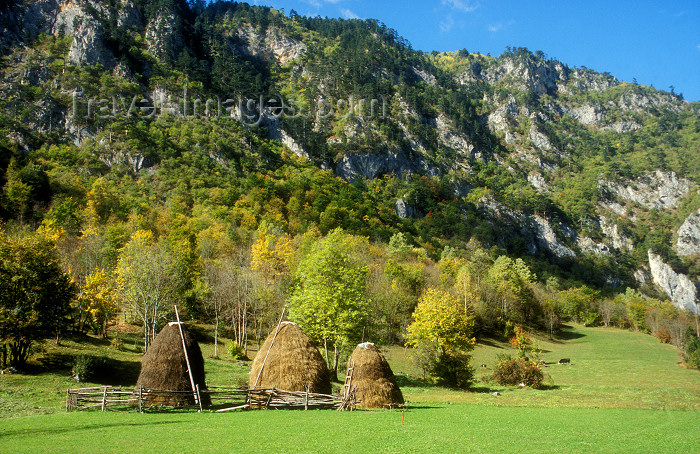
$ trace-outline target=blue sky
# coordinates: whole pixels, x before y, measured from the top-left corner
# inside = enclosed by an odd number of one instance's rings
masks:
[[[672,86],[689,101],[700,101],[700,0],[663,1],[627,0],[439,0],[429,1],[407,0],[398,1],[360,0],[251,0],[251,3],[282,9],[288,14],[293,9],[301,15],[329,17],[378,19],[410,41],[415,49],[445,51],[462,49],[497,56],[508,46],[526,47],[532,51],[540,50],[572,67],[584,66],[600,72],[609,72],[620,80],[648,85],[665,90]]]

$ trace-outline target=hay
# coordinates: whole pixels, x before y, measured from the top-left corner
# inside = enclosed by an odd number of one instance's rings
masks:
[[[357,390],[358,406],[366,408],[390,408],[404,403],[402,393],[396,382],[395,376],[381,351],[373,343],[365,343],[357,346],[348,361],[348,368],[354,364],[351,386]]]
[[[183,393],[148,395],[144,396],[144,404],[149,405],[178,406],[185,404],[194,405],[194,399],[180,333],[177,323],[173,323],[165,326],[156,337],[141,362],[141,371],[136,386],[137,390],[141,385],[146,392],[150,389],[156,390],[179,391]],[[193,339],[184,323],[182,329],[195,384],[199,385],[200,391],[206,389],[203,357],[197,341]],[[203,407],[211,404],[209,396],[205,393],[200,393]]]
[[[289,391],[306,391],[306,385],[312,393],[331,394],[330,375],[324,359],[312,341],[295,323],[283,321],[275,338],[276,327],[262,345],[251,366],[251,371],[249,377],[249,388],[255,387],[261,367],[262,371],[256,387],[272,387]]]

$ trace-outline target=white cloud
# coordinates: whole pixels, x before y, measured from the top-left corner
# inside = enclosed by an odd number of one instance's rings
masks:
[[[489,32],[494,33],[496,33],[515,24],[515,20],[511,20],[506,23],[500,22],[494,24],[490,24],[487,28]]]
[[[316,8],[321,8],[322,4],[327,3],[336,4],[343,0],[303,0],[303,2],[308,4]]]
[[[442,4],[453,8],[460,11],[467,13],[472,12],[480,6],[479,3],[473,3],[468,0],[442,0]]]
[[[454,25],[454,19],[450,16],[446,16],[443,21],[441,21],[439,25],[440,31],[442,33],[449,33],[453,27]]]
[[[345,8],[344,7],[341,11],[342,16],[346,19],[360,19],[360,17],[355,13],[349,9]]]

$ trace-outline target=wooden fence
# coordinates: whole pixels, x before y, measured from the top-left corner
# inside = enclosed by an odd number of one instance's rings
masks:
[[[78,410],[99,409],[103,411],[129,411],[134,412],[161,411],[179,408],[201,408],[193,403],[201,399],[192,399],[193,391],[177,391],[136,388],[106,387],[68,389],[66,400],[66,411]],[[226,411],[240,409],[312,409],[335,408],[341,410],[353,410],[356,402],[354,392],[344,399],[336,396],[309,392],[295,392],[272,388],[243,389],[220,387],[212,387],[205,390],[197,390],[201,396],[208,396],[211,403],[210,409],[218,411]],[[177,400],[177,405],[152,404],[154,402],[162,402]]]

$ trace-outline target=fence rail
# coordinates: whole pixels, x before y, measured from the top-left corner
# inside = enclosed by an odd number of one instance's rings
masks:
[[[68,389],[66,399],[66,411],[76,410],[101,409],[101,411],[129,411],[133,412],[158,411],[180,408],[200,408],[195,402],[192,391],[179,391],[138,388],[104,387]],[[295,392],[273,388],[263,388],[245,389],[222,387],[212,387],[205,390],[199,390],[199,394],[211,402],[209,409],[224,411],[240,409],[314,409],[331,408],[352,410],[355,406],[354,392],[348,398],[342,399],[336,396],[305,391]]]

